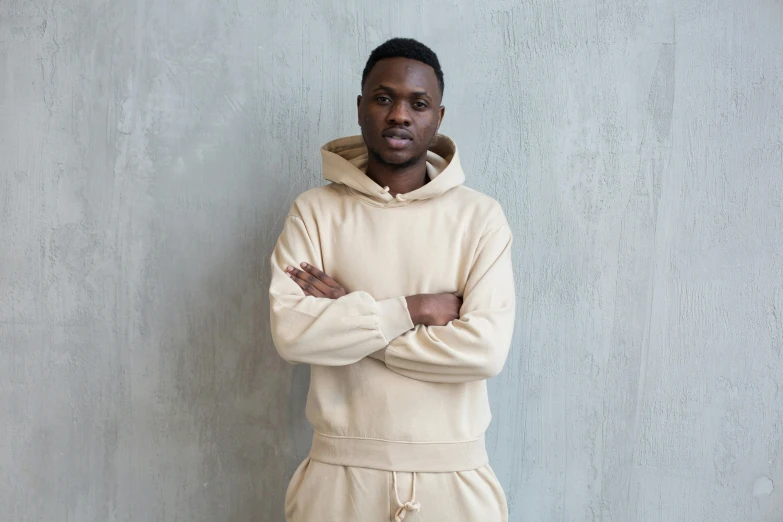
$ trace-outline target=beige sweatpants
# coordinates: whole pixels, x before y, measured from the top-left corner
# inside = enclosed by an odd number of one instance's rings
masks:
[[[492,469],[488,466],[471,471],[446,473],[404,473],[331,465],[308,459],[299,466],[291,481],[286,496],[285,509],[287,522],[507,522],[508,518],[505,495]]]

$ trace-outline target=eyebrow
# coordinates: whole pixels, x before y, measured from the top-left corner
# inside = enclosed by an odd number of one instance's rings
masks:
[[[380,85],[371,92],[385,91],[391,94],[395,94],[398,92],[391,87],[384,85]],[[414,97],[422,97],[431,98],[431,96],[425,91],[415,91],[410,94]]]

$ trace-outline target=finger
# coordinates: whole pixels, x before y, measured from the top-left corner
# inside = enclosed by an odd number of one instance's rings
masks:
[[[318,268],[307,263],[302,263],[301,265],[304,270],[311,275],[317,278],[327,286],[331,288],[341,288],[341,285]]]
[[[341,289],[342,287],[331,278],[315,267],[307,263],[303,262],[301,265],[305,272],[300,271],[298,276],[303,278],[326,296],[330,298],[336,289]]]
[[[289,266],[290,270],[288,272],[291,278],[304,290],[306,294],[316,297],[325,297],[326,295],[323,290],[327,288],[324,284],[320,282],[313,276],[301,270]]]
[[[326,297],[332,292],[332,288],[329,286],[315,275],[305,271],[297,269],[296,274],[297,277],[303,280],[311,285]]]
[[[314,295],[309,291],[312,289],[311,286],[307,285],[306,282],[300,279],[296,275],[297,269],[292,266],[287,266],[285,270],[286,274],[304,291],[305,295]]]
[[[302,290],[306,297],[307,296],[313,296],[313,294],[308,291],[305,284],[298,279],[294,276],[291,276],[291,278]]]
[[[310,283],[294,274],[295,275],[291,275],[292,280],[300,287],[307,296],[320,297],[325,297],[321,291],[320,291]]]

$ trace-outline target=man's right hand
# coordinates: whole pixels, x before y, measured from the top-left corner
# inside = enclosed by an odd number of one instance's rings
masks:
[[[460,310],[463,300],[454,294],[444,293],[442,294],[422,294],[406,297],[407,304],[412,321],[415,325],[434,326],[444,326],[460,317]]]

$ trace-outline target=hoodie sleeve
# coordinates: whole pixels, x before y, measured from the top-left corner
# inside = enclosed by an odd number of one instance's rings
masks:
[[[445,326],[420,326],[392,340],[384,352],[373,354],[374,358],[384,360],[387,367],[396,373],[418,380],[441,383],[460,383],[487,379],[500,373],[505,363],[513,335],[515,310],[515,300],[511,250],[512,237],[508,225],[504,224],[482,236],[468,277],[459,318]]]
[[[270,312],[272,338],[278,352],[287,362],[313,364],[327,366],[342,366],[355,363],[370,354],[386,347],[390,340],[414,328],[404,296],[385,300],[375,300],[370,294],[360,291],[350,293],[336,300],[307,296],[285,271],[288,266],[297,266],[304,261],[317,265],[321,259],[320,250],[315,247],[301,218],[289,214],[271,259]]]

